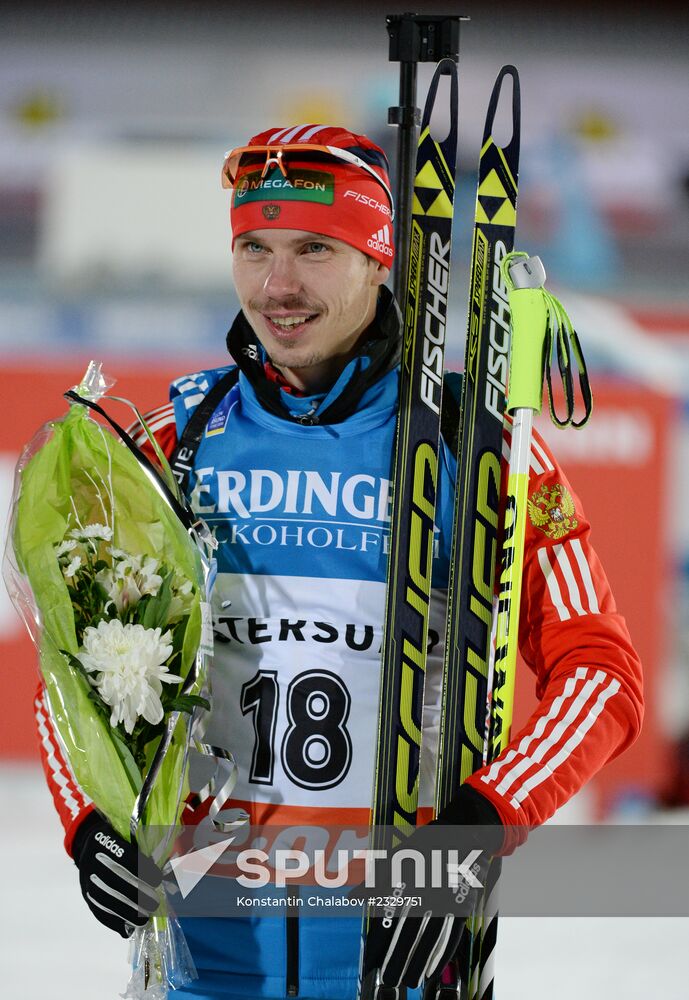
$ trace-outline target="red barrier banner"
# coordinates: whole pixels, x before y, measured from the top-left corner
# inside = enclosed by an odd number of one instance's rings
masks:
[[[61,395],[80,381],[89,359],[72,359],[63,365],[53,363],[45,368],[34,364],[4,364],[0,366],[4,419],[0,423],[0,506],[3,529],[3,552],[5,523],[11,496],[15,464],[24,446],[46,421],[59,418],[68,410],[68,404]],[[33,714],[33,701],[38,681],[38,672],[34,648],[22,623],[11,604],[4,586],[0,584],[0,683],[3,692],[2,717],[0,724],[0,758],[26,759],[38,756],[37,734]],[[118,380],[112,392],[129,399],[144,411],[167,402],[169,381],[183,373],[178,365],[174,370],[158,364],[153,372],[149,363],[133,364],[114,360],[104,366],[106,372]],[[133,421],[133,414],[126,407],[113,404],[110,413],[125,427]]]
[[[536,423],[580,498],[591,526],[591,539],[608,576],[619,612],[624,616],[644,668],[646,708],[642,732],[637,742],[617,759],[609,763],[590,785],[595,813],[600,816],[637,798],[652,798],[666,784],[668,744],[661,715],[660,692],[676,629],[672,610],[676,568],[671,558],[671,437],[680,413],[677,402],[633,384],[609,383],[594,378],[594,407],[590,423],[583,429],[557,429],[545,411]],[[527,668],[523,667],[517,687],[519,717],[514,724],[524,720],[533,703]]]

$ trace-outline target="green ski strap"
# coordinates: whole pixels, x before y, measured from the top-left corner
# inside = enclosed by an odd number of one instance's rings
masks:
[[[513,252],[501,261],[501,270],[508,292],[514,337],[516,331],[544,331],[542,366],[548,394],[551,418],[558,427],[582,428],[589,419],[592,409],[592,396],[587,368],[578,336],[562,303],[545,287],[546,273],[540,259],[521,252]],[[541,403],[524,395],[523,387],[528,379],[529,352],[517,350],[513,343],[510,366],[510,412],[519,407],[526,407],[540,413]],[[554,398],[551,359],[555,346],[557,362],[565,399],[565,411],[562,416],[557,413]],[[572,354],[577,370],[584,415],[578,420],[574,420],[575,394],[572,366]],[[532,391],[536,392],[531,381]]]

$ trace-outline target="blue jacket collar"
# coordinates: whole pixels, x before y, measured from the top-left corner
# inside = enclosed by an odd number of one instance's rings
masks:
[[[274,382],[267,378],[264,370],[265,352],[242,312],[238,314],[227,336],[228,350],[250,382],[262,406],[267,410],[285,419],[303,423],[340,423],[354,412],[365,391],[398,363],[401,349],[401,315],[390,290],[382,286],[375,320],[367,332],[360,353],[349,362],[335,383],[326,393],[300,397],[286,393]]]

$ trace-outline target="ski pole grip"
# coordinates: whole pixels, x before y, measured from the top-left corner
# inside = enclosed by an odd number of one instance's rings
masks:
[[[508,291],[512,329],[508,388],[506,408],[508,413],[513,414],[516,410],[526,408],[540,414],[542,403],[544,354],[548,322],[548,309],[543,293],[545,270],[538,256],[531,258],[524,254],[509,254],[502,260],[501,269]]]
[[[514,289],[540,289],[545,285],[546,277],[546,272],[541,260],[538,256],[530,257],[520,254],[511,254],[509,266],[509,278]]]

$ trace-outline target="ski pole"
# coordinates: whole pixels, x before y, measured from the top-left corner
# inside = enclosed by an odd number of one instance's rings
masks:
[[[547,333],[547,307],[542,291],[546,271],[538,257],[524,259],[521,255],[509,254],[502,261],[501,270],[507,286],[511,315],[511,348],[506,411],[513,421],[504,519],[497,615],[491,722],[489,738],[489,760],[497,757],[507,744],[511,725],[517,657],[517,647],[532,430],[534,414],[540,414],[543,388],[544,355]]]
[[[526,527],[531,443],[534,414],[540,414],[545,376],[553,421],[559,426],[583,426],[590,416],[592,399],[584,359],[575,332],[564,309],[556,298],[544,288],[545,270],[539,258],[513,252],[504,258],[500,267],[508,290],[512,331],[510,365],[506,409],[513,421],[504,522],[504,534],[499,585],[488,760],[495,760],[508,744],[512,720],[517,659],[525,531]],[[492,860],[485,892],[477,980],[472,976],[472,985],[479,1000],[493,1000],[495,952],[498,920],[498,893],[501,859]],[[564,417],[555,415],[549,361],[554,339],[567,407]],[[570,345],[573,349],[584,402],[584,416],[578,421],[574,421],[574,397]]]
[[[388,123],[398,127],[397,141],[395,197],[395,232],[396,254],[393,278],[393,289],[396,300],[401,305],[405,302],[410,243],[413,191],[417,150],[418,129],[421,121],[421,113],[417,105],[417,66],[419,62],[437,62],[447,57],[458,63],[459,53],[460,21],[469,19],[461,16],[429,15],[405,13],[388,15],[386,21],[389,38],[389,61],[400,63],[399,104],[388,109]]]
[[[533,416],[541,411],[547,320],[547,308],[541,292],[546,274],[538,257],[526,260],[519,255],[509,254],[504,259],[500,268],[507,286],[511,315],[511,349],[506,412],[513,420],[504,520],[504,534],[499,585],[488,758],[492,761],[507,744],[511,727],[517,662],[518,632]],[[498,914],[498,892],[501,861],[495,858],[491,864],[484,896],[478,967],[472,970],[472,995],[489,1000],[493,994],[494,969]]]

